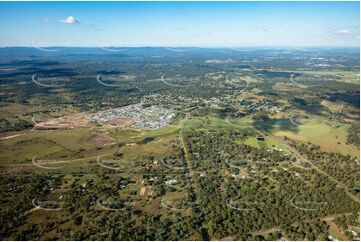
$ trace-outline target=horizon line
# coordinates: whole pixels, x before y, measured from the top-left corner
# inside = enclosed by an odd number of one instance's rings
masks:
[[[296,45],[288,46],[289,45],[282,46],[260,45],[255,45],[223,46],[184,46],[180,45],[176,46],[158,45],[149,45],[129,46],[125,46],[127,45],[121,46],[108,45],[98,46],[76,46],[78,45],[70,46],[55,45],[49,46],[44,46],[19,45],[15,46],[0,46],[0,48],[56,48],[110,48],[204,48],[208,49],[227,48],[231,48],[229,49],[236,48],[279,48],[360,48],[360,45],[351,46],[337,45],[309,45],[305,46],[301,45],[294,46]]]

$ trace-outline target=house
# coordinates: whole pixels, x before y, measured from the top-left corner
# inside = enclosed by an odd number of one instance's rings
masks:
[[[165,180],[165,184],[171,185],[177,183],[177,180],[175,179],[171,179],[166,181]]]

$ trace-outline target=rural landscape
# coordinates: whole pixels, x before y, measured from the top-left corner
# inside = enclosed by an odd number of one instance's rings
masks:
[[[360,47],[170,47],[154,46],[120,47],[81,47],[43,46],[35,44],[27,47],[0,47],[0,240],[43,240],[182,241],[235,240],[268,241],[283,240],[360,241]],[[93,27],[72,17],[58,23],[75,29],[77,24],[85,29]]]
[[[308,50],[280,49],[239,51],[231,49],[207,49],[191,48],[181,52],[160,48],[122,48],[121,54],[97,49],[65,49],[58,53],[51,53],[25,48],[1,48],[1,155],[1,238],[13,240],[96,240],[206,240],[210,239],[265,240],[287,239],[296,240],[326,240],[331,239],[358,240],[359,236],[359,62],[357,49]],[[8,52],[13,53],[14,58],[9,61]]]

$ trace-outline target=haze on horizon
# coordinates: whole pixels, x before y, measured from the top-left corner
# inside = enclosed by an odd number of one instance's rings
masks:
[[[0,47],[17,46],[69,46],[86,47],[109,46],[158,46],[221,47],[258,46],[293,47],[299,46],[306,47],[316,46],[323,47],[337,46],[348,47],[359,47],[360,22],[360,2],[0,2],[0,27],[2,34],[0,41]]]

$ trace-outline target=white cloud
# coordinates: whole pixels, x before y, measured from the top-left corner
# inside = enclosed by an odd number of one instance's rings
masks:
[[[352,31],[351,33],[350,31],[346,29],[343,29],[339,30],[328,30],[329,33],[337,35],[342,35],[340,36],[344,35],[342,36],[348,35],[352,35]]]
[[[69,24],[71,25],[80,23],[80,21],[76,19],[72,16],[69,16],[65,19],[59,21],[62,23]]]

